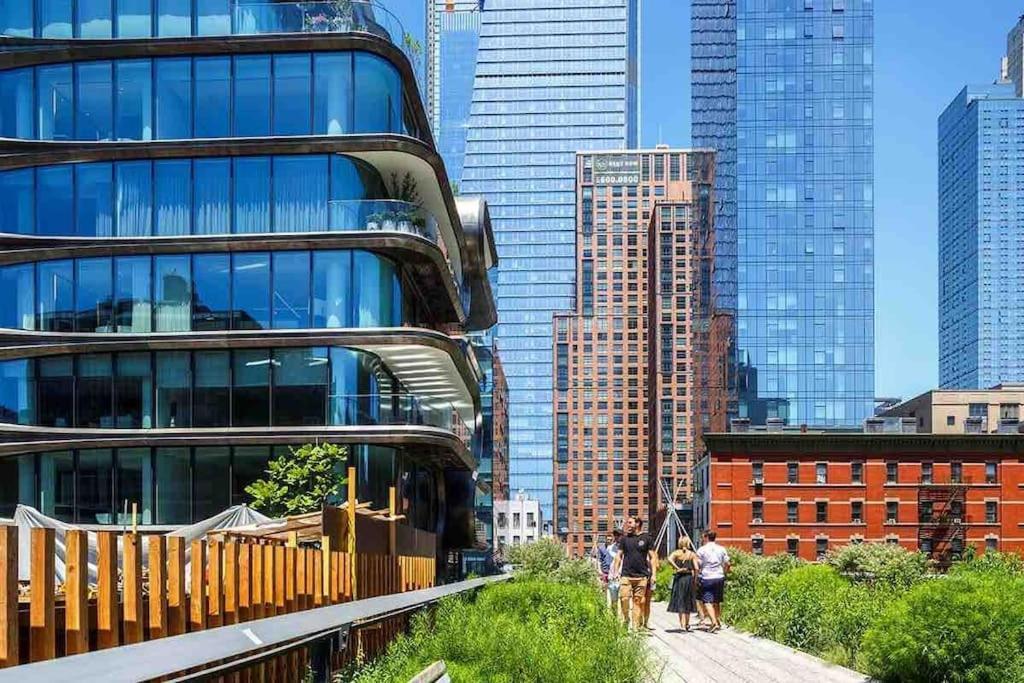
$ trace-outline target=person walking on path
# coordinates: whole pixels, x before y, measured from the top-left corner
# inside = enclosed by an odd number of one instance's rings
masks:
[[[606,588],[606,594],[608,605],[616,616],[620,613],[619,599],[620,577],[616,572],[616,558],[620,552],[620,541],[623,533],[618,529],[615,529],[609,539],[606,547],[610,560],[607,572],[603,577]]]
[[[650,557],[651,568],[649,580],[646,587],[644,595],[643,624],[643,628],[650,631],[649,622],[651,606],[653,599],[653,594],[656,582],[659,558],[652,539],[650,546],[651,550]],[[638,535],[643,532],[644,521],[637,516],[636,521]]]
[[[686,631],[690,631],[690,614],[695,610],[696,578],[701,565],[698,556],[693,552],[691,539],[684,536],[679,539],[678,548],[671,553],[667,559],[674,571],[670,598],[667,611],[678,614],[680,626]]]
[[[641,628],[644,623],[644,599],[652,571],[653,542],[648,534],[638,533],[637,518],[631,517],[625,521],[624,534],[621,538],[618,553],[613,564],[612,574],[620,574],[620,586],[619,593],[623,620],[635,629]]]
[[[707,541],[696,553],[700,564],[699,572],[700,580],[700,599],[703,603],[711,622],[708,632],[715,632],[721,629],[721,606],[724,596],[725,579],[730,567],[730,559],[725,548],[716,543],[716,532],[712,530],[705,533]]]

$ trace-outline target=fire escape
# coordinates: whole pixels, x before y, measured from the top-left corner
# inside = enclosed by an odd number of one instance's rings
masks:
[[[918,530],[918,547],[941,567],[947,567],[962,553],[965,546],[966,498],[967,484],[962,481],[941,482],[921,481],[918,491],[918,508],[920,516]]]

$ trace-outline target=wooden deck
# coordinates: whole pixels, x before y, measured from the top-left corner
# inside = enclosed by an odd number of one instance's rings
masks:
[[[676,615],[667,613],[665,603],[655,603],[652,607],[650,625],[654,629],[649,641],[652,653],[664,665],[659,683],[865,683],[871,679],[854,671],[833,665],[810,655],[792,649],[774,642],[729,629],[725,629],[715,634],[694,630],[687,632],[679,630]],[[695,614],[691,623],[696,624]]]

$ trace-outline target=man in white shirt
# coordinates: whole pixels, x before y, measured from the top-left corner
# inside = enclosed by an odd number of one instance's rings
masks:
[[[710,530],[704,534],[706,541],[697,552],[700,563],[700,589],[697,597],[704,605],[710,619],[711,625],[708,630],[712,633],[721,629],[721,605],[724,595],[724,589],[726,576],[730,568],[730,559],[725,548],[716,543],[716,531]]]

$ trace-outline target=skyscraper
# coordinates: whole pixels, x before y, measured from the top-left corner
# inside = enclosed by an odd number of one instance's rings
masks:
[[[1017,188],[1024,179],[1024,162],[1018,150],[1024,142],[1024,100],[1017,96],[1013,82],[965,87],[938,118],[939,175],[939,381],[942,388],[987,388],[1000,383],[1024,381],[1024,306],[1019,299],[1024,280],[1024,226],[1024,199],[1017,199]]]
[[[778,416],[793,424],[840,425],[858,422],[871,413],[874,384],[873,303],[873,9],[871,0],[804,0],[781,3],[692,0],[693,144],[718,150],[716,231],[719,260],[717,273],[721,304],[735,303],[739,414],[757,424]]]
[[[575,157],[577,150],[634,147],[637,135],[637,69],[638,9],[636,0],[576,0],[554,3],[549,0],[488,0],[481,15],[481,33],[460,193],[483,195],[489,202],[501,264],[497,279],[500,347],[509,386],[510,420],[510,482],[512,490],[522,489],[541,500],[545,519],[551,519],[552,453],[552,313],[574,309]]]

